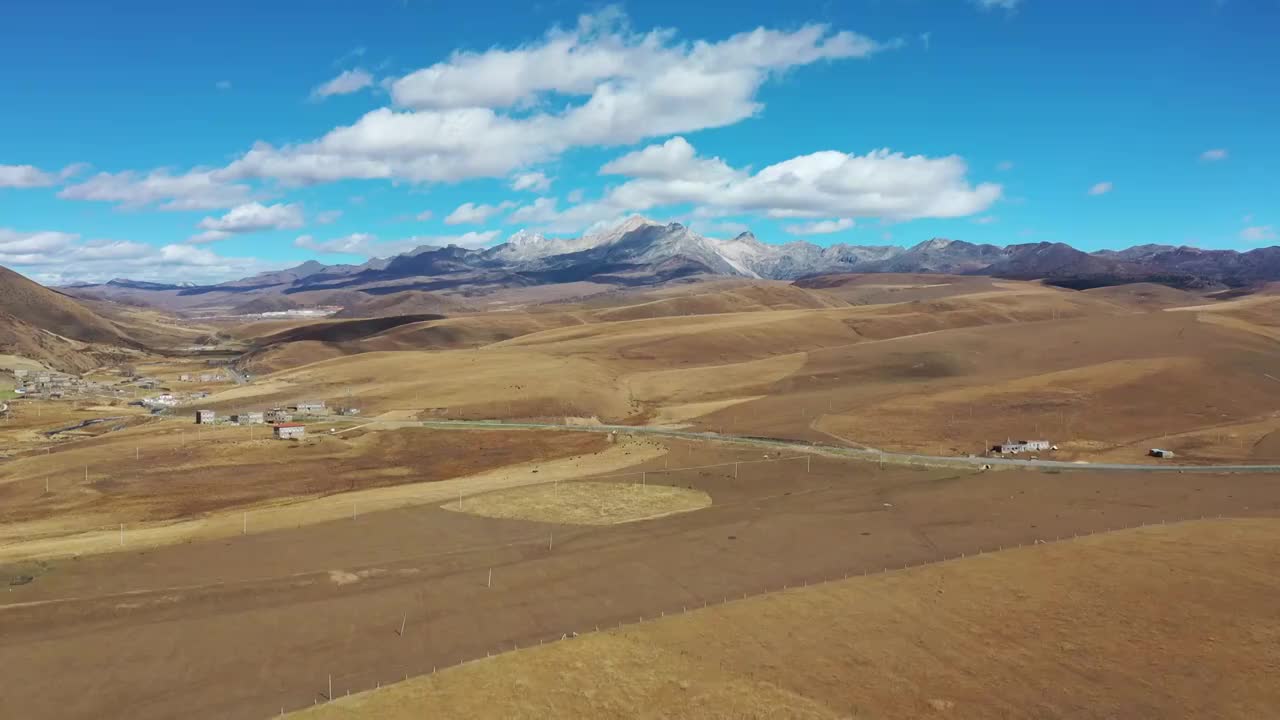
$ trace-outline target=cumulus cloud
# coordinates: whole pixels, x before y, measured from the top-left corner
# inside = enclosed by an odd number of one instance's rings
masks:
[[[12,267],[40,281],[53,284],[77,281],[100,281],[124,275],[138,279],[172,280],[175,271],[181,271],[182,277],[196,282],[213,281],[242,276],[261,269],[256,259],[224,257],[206,249],[174,244],[159,246],[130,241],[97,239],[85,240],[78,234],[53,231],[23,232],[0,227],[0,265]]]
[[[685,180],[689,181],[712,180],[730,177],[735,173],[725,162],[718,158],[698,158],[694,147],[682,137],[677,136],[660,145],[651,145],[640,150],[629,153],[607,163],[601,168],[600,173],[661,180]]]
[[[550,189],[553,180],[541,172],[518,173],[512,180],[510,186],[513,190],[518,191],[545,192]]]
[[[515,206],[513,201],[505,201],[496,205],[476,204],[468,202],[461,205],[444,218],[444,223],[449,225],[466,224],[478,224],[486,222],[491,217]]]
[[[68,179],[88,166],[80,162],[66,167],[58,172],[48,172],[31,165],[0,165],[0,188],[25,188],[48,187]]]
[[[940,157],[910,156],[884,149],[858,155],[826,150],[796,157],[752,171],[733,168],[718,158],[700,158],[683,137],[627,154],[605,165],[601,172],[626,174],[633,178],[612,188],[600,199],[559,209],[556,198],[540,198],[511,212],[507,221],[541,225],[550,230],[570,232],[626,214],[674,205],[693,204],[699,217],[755,213],[777,218],[872,217],[894,220],[963,217],[984,211],[1002,195],[1001,185],[989,183],[973,185],[967,180],[967,164],[957,156]]]
[[[260,143],[227,168],[228,178],[272,178],[296,184],[351,179],[395,178],[416,181],[453,181],[478,177],[500,177],[578,146],[615,146],[648,138],[732,124],[760,112],[757,91],[770,77],[793,68],[826,60],[867,57],[890,46],[851,32],[834,32],[825,25],[809,25],[786,31],[760,28],[718,41],[681,42],[670,29],[639,33],[630,31],[615,10],[584,16],[574,30],[552,30],[541,41],[517,48],[457,53],[444,61],[387,83],[396,106],[371,111],[349,126],[336,128],[316,140],[283,147]]]
[[[1228,150],[1220,148],[1206,150],[1200,154],[1200,158],[1202,161],[1209,162],[1215,162],[1224,160],[1228,158],[1229,154]]]
[[[1242,229],[1240,233],[1240,238],[1248,242],[1259,242],[1275,241],[1277,238],[1277,233],[1273,226],[1269,225],[1252,226]]]
[[[832,220],[825,220],[808,223],[785,225],[784,230],[788,233],[794,235],[806,235],[829,234],[849,229],[853,227],[855,223],[852,218],[840,218]]]
[[[236,206],[220,218],[208,217],[201,220],[198,225],[204,232],[190,238],[190,242],[199,243],[216,241],[238,234],[267,230],[300,228],[304,221],[301,206],[294,204],[279,204],[266,206],[255,202]]]
[[[1092,186],[1088,191],[1088,195],[1103,195],[1113,191],[1113,183],[1109,182],[1099,182]]]
[[[368,233],[354,233],[347,235],[318,242],[312,235],[303,235],[296,238],[294,242],[294,246],[322,253],[369,254],[370,250],[376,242],[376,236]]]
[[[177,176],[162,168],[144,175],[128,171],[117,173],[99,173],[83,182],[65,187],[58,194],[58,198],[114,202],[126,208],[135,209],[158,204],[158,209],[175,211],[206,210],[232,207],[249,201],[251,193],[250,186],[226,181],[216,170],[196,169]]]
[[[357,68],[353,70],[346,70],[330,80],[313,89],[311,95],[313,99],[321,99],[336,95],[352,94],[374,84],[374,77],[366,71]]]
[[[470,232],[458,235],[428,236],[414,236],[388,241],[379,241],[376,235],[365,233],[356,233],[327,240],[318,240],[310,235],[302,235],[295,239],[294,245],[315,252],[329,254],[351,254],[369,257],[379,256],[383,257],[402,253],[424,246],[442,247],[452,245],[469,248],[478,248],[492,243],[498,236],[498,231],[486,231],[484,232]]]

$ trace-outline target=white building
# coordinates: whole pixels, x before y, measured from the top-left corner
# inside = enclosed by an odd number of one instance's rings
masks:
[[[197,410],[195,420],[196,424],[214,424],[216,421],[215,411],[211,410]]]
[[[283,408],[271,408],[264,413],[264,417],[267,422],[276,423],[286,423],[292,421],[292,416],[288,411]]]
[[[301,439],[305,437],[305,425],[298,423],[280,423],[274,426],[274,436],[278,439],[284,440],[291,439]]]
[[[1019,440],[1017,441],[1007,441],[996,448],[998,452],[1006,454],[1018,454],[1026,452],[1046,451],[1051,448],[1049,441],[1043,440]]]
[[[240,425],[263,424],[265,420],[264,413],[260,412],[248,412],[236,414],[230,420]]]

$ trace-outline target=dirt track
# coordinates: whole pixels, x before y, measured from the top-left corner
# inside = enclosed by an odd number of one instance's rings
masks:
[[[338,694],[589,627],[613,625],[734,595],[752,594],[848,572],[860,573],[1089,531],[1214,514],[1280,514],[1280,486],[1262,476],[989,473],[888,469],[824,459],[814,461],[811,474],[800,463],[745,465],[735,481],[730,470],[692,471],[675,481],[710,493],[716,504],[705,510],[627,525],[585,529],[482,518],[431,508],[397,510],[240,538],[63,561],[49,568],[3,568],[3,574],[35,573],[35,581],[5,592],[0,610],[0,666],[6,667],[6,707],[20,708],[25,718],[98,718],[126,713],[131,717],[258,718],[321,699],[331,673]],[[678,447],[672,455],[683,465],[760,456],[746,452]]]

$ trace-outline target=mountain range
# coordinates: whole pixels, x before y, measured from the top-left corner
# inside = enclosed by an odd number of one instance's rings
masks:
[[[265,295],[284,295],[294,304],[349,304],[353,291],[367,297],[411,290],[441,292],[463,297],[484,295],[498,290],[561,283],[587,282],[605,286],[643,286],[702,275],[788,280],[833,273],[934,273],[986,275],[1016,279],[1041,279],[1056,285],[1078,289],[1135,282],[1157,282],[1184,289],[1242,287],[1280,279],[1280,246],[1242,252],[1147,244],[1118,251],[1083,252],[1063,243],[1028,243],[1002,247],[934,237],[911,247],[838,245],[823,247],[803,241],[768,245],[748,231],[728,240],[705,237],[678,223],[663,224],[634,216],[612,230],[573,238],[552,238],[522,230],[500,245],[479,249],[426,246],[387,259],[376,258],[359,265],[327,265],[313,260],[285,270],[269,272],[230,282],[203,286],[167,285],[119,279],[98,285],[81,285],[64,289],[79,296],[183,307],[223,305],[239,296],[246,301]]]

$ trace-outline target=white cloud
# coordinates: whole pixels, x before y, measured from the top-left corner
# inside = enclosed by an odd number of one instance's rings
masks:
[[[188,241],[197,243],[217,241],[232,235],[267,230],[300,228],[304,221],[301,206],[294,204],[279,204],[266,206],[255,202],[234,207],[220,218],[206,217],[199,222],[198,227],[206,232],[193,237]]]
[[[919,37],[926,51],[930,49],[931,41],[931,32],[923,32],[925,33],[920,33]]]
[[[1015,10],[1022,0],[975,0],[976,4],[983,10],[1003,9],[1009,11]]]
[[[421,221],[425,221],[429,220],[434,216],[434,212],[429,209],[423,211],[419,213],[415,216],[416,220]]]
[[[0,188],[24,188],[45,187],[53,185],[56,180],[54,175],[31,165],[0,165]]]
[[[343,210],[334,210],[322,211],[315,216],[315,223],[319,225],[326,225],[334,223],[343,215]]]
[[[83,162],[67,166],[57,173],[48,172],[31,165],[0,165],[0,188],[25,188],[48,187],[70,178],[87,167]]]
[[[429,236],[413,236],[391,241],[379,241],[375,235],[364,233],[357,233],[318,242],[312,235],[302,235],[295,239],[294,246],[320,253],[333,254],[352,254],[370,257],[376,256],[383,257],[403,253],[422,246],[434,246],[441,247],[451,245],[469,248],[476,248],[491,244],[500,234],[496,231],[470,232],[459,235]]]
[[[318,252],[327,253],[368,254],[376,241],[376,236],[368,233],[354,233],[347,235],[323,241],[316,241],[312,235],[303,235],[296,238],[294,242],[294,246]]]
[[[1269,225],[1253,226],[1247,227],[1241,230],[1240,235],[1240,239],[1250,242],[1260,242],[1273,241],[1277,239],[1277,234],[1273,226]]]
[[[515,202],[505,201],[496,205],[476,204],[468,202],[461,205],[443,219],[446,225],[468,224],[478,224],[486,222],[491,217],[515,206]]]
[[[1003,161],[997,164],[997,170],[1004,172],[1010,171],[1015,168],[1015,164],[1011,161]]]
[[[651,145],[640,150],[629,153],[605,164],[600,170],[601,174],[624,175],[637,178],[696,181],[701,180],[714,180],[731,177],[735,172],[720,158],[698,158],[695,149],[682,137],[677,136],[660,145]]]
[[[1229,153],[1227,149],[1218,148],[1207,150],[1201,153],[1200,158],[1202,161],[1211,162],[1221,161],[1226,159],[1229,157]]]
[[[513,179],[510,186],[513,190],[518,191],[545,192],[550,189],[553,180],[541,172],[518,173]]]
[[[849,229],[853,227],[855,223],[851,218],[840,218],[833,220],[825,220],[808,223],[787,225],[782,228],[788,233],[794,235],[806,235],[829,234]]]
[[[229,90],[233,87],[231,81],[227,80],[221,80],[214,83],[217,90],[225,91]]]
[[[52,231],[22,232],[0,227],[0,265],[12,267],[43,282],[54,284],[76,281],[100,281],[124,275],[138,279],[172,281],[175,270],[181,270],[183,278],[198,282],[218,280],[245,275],[260,269],[260,262],[251,258],[230,258],[221,256],[206,249],[174,244],[159,246],[130,241],[96,239],[87,241],[77,234]]]
[[[998,222],[998,218],[994,216],[989,215],[985,216],[977,217],[972,220],[973,223],[982,225],[991,224]]]
[[[313,89],[311,94],[313,99],[321,99],[335,95],[350,94],[371,86],[374,82],[372,75],[362,69],[344,70],[337,76]]]
[[[227,208],[248,202],[251,194],[249,186],[227,182],[214,170],[196,169],[181,175],[174,175],[164,168],[142,175],[129,171],[118,173],[99,173],[81,183],[65,187],[58,194],[59,198],[115,202],[126,208],[134,209],[159,203],[159,209],[179,211]]]
[[[380,108],[313,141],[278,148],[261,142],[226,169],[228,178],[266,177],[294,183],[383,178],[417,181],[453,181],[478,177],[501,177],[533,163],[553,158],[571,147],[626,145],[646,138],[733,124],[761,111],[756,92],[771,77],[792,68],[824,60],[865,57],[897,44],[882,44],[850,32],[833,32],[824,25],[806,25],[790,32],[760,28],[716,42],[680,42],[670,29],[638,34],[626,29],[615,10],[583,17],[575,30],[553,30],[538,42],[511,50],[493,49],[480,53],[455,53],[450,59],[388,83],[398,109]]]
[[[1251,212],[1242,217],[1242,222],[1246,224],[1253,222],[1254,216]]]
[[[1109,182],[1099,182],[1092,186],[1088,191],[1088,195],[1103,195],[1113,191],[1113,183]]]
[[[735,237],[750,230],[749,226],[745,223],[733,221],[707,222],[696,220],[689,223],[689,227],[700,234],[722,237]]]
[[[988,183],[970,185],[965,162],[957,156],[935,158],[903,155],[883,148],[860,156],[833,151],[823,151],[797,157],[762,168],[757,173],[731,167],[721,160],[699,158],[686,141],[678,138],[628,154],[605,165],[602,171],[635,173],[635,178],[612,188],[600,199],[559,210],[555,198],[541,198],[512,212],[507,221],[539,224],[552,231],[573,232],[604,220],[661,207],[690,204],[698,217],[755,212],[776,218],[873,217],[895,220],[960,217],[983,212],[1001,196],[1001,185]]]
[[[571,203],[580,203],[586,194],[582,188],[571,190],[567,195],[567,200]]]

